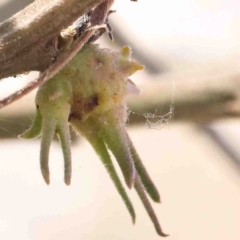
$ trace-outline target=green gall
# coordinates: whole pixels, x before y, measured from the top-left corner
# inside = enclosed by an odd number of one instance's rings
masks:
[[[57,134],[61,143],[64,159],[64,179],[66,184],[69,185],[71,180],[71,157],[70,144],[69,123],[76,132],[87,139],[99,156],[131,216],[133,223],[135,222],[135,212],[132,204],[113,165],[109,152],[112,152],[122,172],[126,185],[130,188],[134,187],[155,227],[157,233],[161,236],[167,236],[162,230],[146,193],[156,202],[160,202],[160,196],[155,186],[145,168],[127,133],[125,125],[128,116],[125,104],[125,96],[130,93],[139,93],[139,89],[135,85],[128,77],[144,67],[131,59],[131,51],[129,47],[125,46],[120,52],[107,49],[102,49],[95,45],[85,45],[79,53],[55,76],[40,87],[37,94],[36,99],[37,112],[32,127],[21,136],[24,138],[29,138],[41,136],[40,164],[43,177],[46,183],[50,184],[50,176],[48,164],[50,145],[55,133]]]

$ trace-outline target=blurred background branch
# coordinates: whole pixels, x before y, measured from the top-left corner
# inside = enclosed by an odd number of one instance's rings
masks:
[[[240,118],[240,77],[236,75],[203,78],[198,80],[198,82],[189,80],[175,81],[175,78],[179,78],[179,75],[174,76],[174,75],[163,81],[155,82],[141,87],[142,93],[138,96],[129,96],[127,104],[130,111],[129,124],[146,123],[147,119],[146,114],[152,114],[153,119],[149,119],[153,122],[157,121],[173,110],[171,121],[190,121],[199,124],[207,124],[219,119],[228,118]],[[25,110],[21,112],[17,111],[15,104],[13,107],[1,110],[0,121],[1,127],[8,129],[16,119],[24,125],[29,126],[32,117],[34,113],[33,104],[31,106],[25,106]],[[23,129],[19,129],[19,126],[14,126],[11,130],[15,136],[23,131]],[[7,133],[1,133],[1,137],[12,136]],[[164,109],[159,112],[159,109],[164,105]],[[159,128],[164,122],[159,121]],[[174,86],[171,84],[175,82]]]
[[[133,114],[129,116],[131,122],[142,122],[147,120],[142,116],[146,113],[150,113],[154,114],[159,108],[161,106],[165,105],[165,110],[162,114],[167,114],[172,106],[174,109],[174,121],[191,121],[200,124],[205,124],[224,118],[233,118],[240,117],[240,76],[232,74],[228,76],[210,77],[202,78],[197,81],[188,80],[176,81],[175,78],[179,79],[180,75],[172,76],[166,81],[154,82],[144,87],[140,97],[132,97],[129,100],[128,105],[132,111],[138,113],[138,115]],[[173,81],[175,83],[173,87],[171,87]],[[173,95],[170,94],[170,88]],[[156,112],[156,116],[160,114]]]

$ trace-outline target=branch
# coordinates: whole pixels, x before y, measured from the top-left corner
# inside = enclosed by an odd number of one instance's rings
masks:
[[[4,22],[0,26],[0,79],[15,75],[29,71],[44,71],[49,67],[52,61],[57,55],[55,43],[56,38],[62,30],[72,24],[74,20],[88,12],[94,7],[100,4],[104,0],[51,0],[53,1],[45,0],[37,0]]]

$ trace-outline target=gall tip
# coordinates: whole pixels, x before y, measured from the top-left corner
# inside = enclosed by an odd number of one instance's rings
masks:
[[[129,76],[130,76],[134,73],[139,70],[143,70],[144,68],[144,66],[136,62],[132,61],[130,67]]]
[[[124,46],[122,49],[121,54],[122,56],[127,58],[130,57],[131,53],[131,48],[128,46]]]

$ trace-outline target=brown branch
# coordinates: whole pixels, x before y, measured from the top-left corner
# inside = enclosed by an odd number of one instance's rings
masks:
[[[24,9],[7,20],[0,25],[0,79],[3,78],[34,70],[43,71],[51,64],[53,58],[57,55],[55,43],[56,38],[62,30],[70,25],[80,16],[86,13],[94,7],[100,4],[104,0],[51,0],[53,1],[45,0],[37,0]]]

